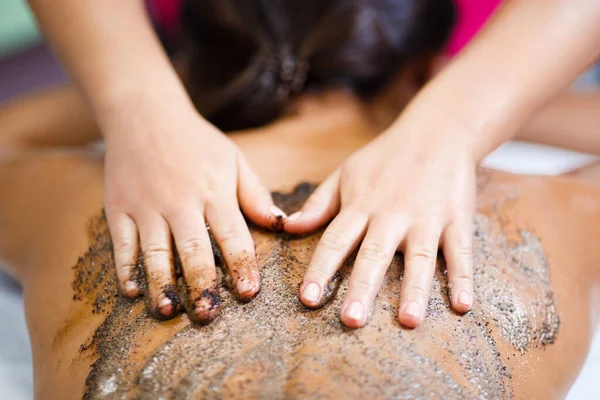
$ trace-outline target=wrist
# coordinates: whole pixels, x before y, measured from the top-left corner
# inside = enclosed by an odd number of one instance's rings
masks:
[[[167,114],[193,110],[193,105],[184,90],[177,87],[178,83],[162,84],[157,84],[150,80],[136,80],[136,82],[131,82],[126,85],[113,87],[104,94],[98,96],[94,99],[90,99],[94,111],[97,117],[101,122],[106,121],[117,121],[130,118],[139,114],[150,116],[154,114]]]
[[[193,134],[198,135],[208,132],[218,131],[193,108],[188,101],[154,101],[150,99],[145,100],[122,106],[123,109],[104,116],[100,121],[105,141],[109,147],[113,142],[122,144],[126,142],[146,142],[150,141],[158,143],[175,135],[193,132]]]
[[[145,90],[149,85],[140,85],[140,90],[120,95],[118,100],[107,102],[98,102],[94,108],[100,126],[107,140],[113,133],[117,133],[124,127],[131,129],[139,125],[141,129],[134,129],[134,131],[146,131],[151,134],[152,130],[145,128],[160,125],[166,128],[172,126],[191,123],[195,118],[208,123],[199,115],[185,92],[179,93],[169,88],[161,89],[153,86],[151,90]]]
[[[421,90],[394,125],[403,124],[402,132],[413,132],[415,140],[441,144],[447,146],[464,149],[478,162],[497,147],[513,137],[518,128],[529,114],[527,105],[522,102],[517,91],[507,86],[499,87],[492,83],[486,84],[482,81],[479,85],[476,79],[471,82],[460,74],[449,71],[451,73],[441,75]]]

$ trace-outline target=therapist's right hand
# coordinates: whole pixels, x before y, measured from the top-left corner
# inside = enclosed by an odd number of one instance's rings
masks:
[[[208,225],[222,253],[240,300],[250,300],[260,291],[260,275],[256,259],[253,242],[242,212],[256,224],[272,229],[281,229],[284,215],[273,203],[271,196],[233,142],[193,110],[170,112],[151,110],[155,112],[139,112],[114,120],[106,127],[105,206],[112,239],[119,287],[123,294],[134,298],[142,293],[139,282],[133,279],[137,266],[138,254],[142,255],[147,287],[144,291],[152,315],[161,319],[173,318],[183,306],[194,321],[204,324],[213,320],[219,313],[219,290],[212,248],[207,229]],[[183,305],[175,277],[173,241],[180,257],[187,299]]]

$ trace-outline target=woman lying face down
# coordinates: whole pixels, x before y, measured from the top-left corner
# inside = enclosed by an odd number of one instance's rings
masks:
[[[39,398],[175,398],[546,398],[563,396],[583,363],[596,317],[599,282],[597,237],[600,227],[595,222],[600,215],[599,176],[549,178],[516,176],[482,169],[478,175],[478,212],[474,222],[475,291],[478,299],[471,312],[459,316],[451,308],[444,262],[439,259],[425,323],[415,331],[402,328],[397,319],[397,300],[404,269],[401,254],[394,257],[365,328],[354,331],[343,326],[338,316],[354,260],[350,257],[330,285],[321,308],[309,311],[298,302],[297,292],[307,264],[321,233],[300,238],[251,228],[262,277],[261,293],[250,303],[238,302],[217,246],[214,250],[218,265],[221,315],[209,326],[194,324],[185,313],[170,321],[157,321],[147,310],[142,298],[131,300],[118,294],[111,240],[102,211],[102,162],[98,153],[81,149],[33,148],[13,144],[13,150],[5,152],[0,167],[0,233],[0,256],[23,284],[28,324],[33,346],[36,393]],[[288,193],[274,195],[278,205],[288,212],[297,209],[314,186],[297,182],[319,182],[349,152],[374,136],[386,109],[380,104],[365,106],[348,94],[340,93],[307,98],[298,105],[295,113],[266,128],[231,135],[270,188]],[[138,273],[144,283],[143,267]]]

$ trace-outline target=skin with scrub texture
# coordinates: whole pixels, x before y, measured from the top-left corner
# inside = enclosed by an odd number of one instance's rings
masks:
[[[222,291],[222,317],[211,326],[199,329],[188,319],[181,320],[171,331],[172,336],[156,346],[139,347],[137,342],[161,329],[160,324],[148,318],[140,304],[117,296],[115,277],[105,272],[112,266],[110,237],[104,215],[94,218],[89,235],[97,240],[74,268],[77,277],[105,277],[99,287],[96,279],[76,279],[73,288],[83,302],[94,303],[106,293],[114,294],[101,311],[107,317],[81,352],[86,355],[94,350],[97,358],[86,381],[87,397],[92,398],[127,398],[133,391],[143,398],[161,395],[206,397],[219,394],[225,397],[287,398],[302,397],[337,398],[344,395],[353,398],[389,398],[400,391],[406,397],[480,398],[484,392],[491,397],[511,398],[513,394],[512,378],[495,338],[504,341],[502,349],[517,358],[530,351],[552,345],[559,337],[560,318],[556,308],[547,261],[539,239],[532,231],[504,229],[494,210],[500,209],[504,218],[519,219],[508,210],[521,188],[504,176],[504,194],[491,199],[487,191],[503,180],[489,171],[480,171],[480,212],[475,219],[476,291],[482,300],[472,312],[464,317],[454,314],[449,307],[445,266],[440,259],[435,275],[432,295],[428,308],[428,321],[417,331],[402,330],[394,320],[395,302],[404,267],[400,256],[394,259],[367,327],[353,334],[337,323],[337,312],[348,289],[348,279],[354,260],[350,259],[330,286],[329,293],[317,311],[305,311],[295,298],[304,268],[322,233],[302,237],[284,236],[252,228],[259,263],[263,266],[263,292],[254,302],[242,305],[235,299],[234,290]],[[285,211],[296,210],[315,187],[304,183],[289,194],[275,194],[275,202]],[[223,287],[231,288],[231,280],[222,274]],[[328,366],[341,364],[345,366],[327,373]],[[141,350],[146,363],[137,363]],[[316,378],[328,373],[326,381]],[[215,260],[222,260],[221,254],[215,253]],[[454,340],[445,340],[448,331]],[[362,382],[371,381],[365,389]]]
[[[592,168],[567,177],[523,177],[483,169],[477,172],[477,211],[473,220],[475,294],[478,299],[469,313],[461,315],[452,308],[446,263],[438,257],[424,323],[415,330],[403,328],[398,320],[398,296],[406,276],[402,253],[395,254],[362,329],[347,329],[339,319],[356,263],[353,253],[323,291],[323,299],[314,311],[302,306],[297,297],[310,259],[324,232],[305,235],[278,234],[251,224],[250,230],[261,275],[260,292],[252,302],[240,301],[232,276],[222,247],[210,246],[215,262],[216,293],[193,292],[177,258],[173,259],[174,290],[181,299],[184,313],[166,321],[157,320],[147,296],[131,299],[120,294],[115,269],[114,246],[103,211],[102,153],[83,146],[95,137],[92,123],[82,127],[83,108],[63,93],[47,93],[0,110],[0,135],[3,151],[0,166],[0,238],[0,259],[23,285],[27,318],[33,351],[36,396],[43,398],[139,399],[162,397],[170,399],[205,398],[371,398],[414,397],[544,399],[564,396],[583,363],[599,311],[600,272],[596,267],[600,252],[595,240],[600,234],[600,175]],[[376,136],[417,88],[410,74],[399,78],[394,90],[367,104],[345,91],[302,97],[284,118],[263,128],[234,133],[230,136],[274,194],[275,204],[289,214],[297,210],[342,158]],[[206,313],[219,309],[219,314],[210,325],[197,324],[189,301],[202,304]],[[136,260],[131,271],[142,292],[148,290],[148,268]],[[79,143],[72,142],[74,128],[80,132]]]

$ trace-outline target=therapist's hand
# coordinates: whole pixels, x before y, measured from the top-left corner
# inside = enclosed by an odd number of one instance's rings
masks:
[[[216,317],[219,311],[219,300],[215,262],[207,228],[207,224],[221,250],[239,298],[249,300],[260,290],[260,277],[255,255],[254,244],[241,211],[257,224],[273,229],[281,229],[283,213],[273,205],[270,194],[260,182],[237,147],[223,134],[193,111],[141,110],[125,119],[118,118],[109,125],[106,137],[106,211],[114,247],[114,252],[120,291],[131,297],[140,295],[140,288],[132,278],[139,252],[143,258],[150,312],[157,318],[173,318],[182,306],[182,299],[178,292],[174,268],[173,242],[179,254],[189,302],[184,305],[190,317],[199,322],[208,322]]]
[[[401,289],[398,317],[401,323],[408,327],[416,327],[424,320],[438,251],[438,245],[442,244],[446,260],[453,308],[459,312],[467,312],[473,304],[472,259],[472,224],[475,194],[475,162],[467,139],[471,136],[460,127],[452,127],[447,123],[440,127],[439,120],[407,117],[398,121],[384,133],[354,154],[313,193],[299,213],[290,215],[285,223],[285,230],[292,233],[303,233],[313,231],[335,217],[324,233],[315,251],[300,289],[300,301],[309,308],[321,305],[324,289],[345,260],[356,248],[360,247],[349,282],[349,286],[341,311],[341,320],[346,326],[355,328],[365,326],[386,272],[396,251],[403,250],[405,258],[405,269]]]

